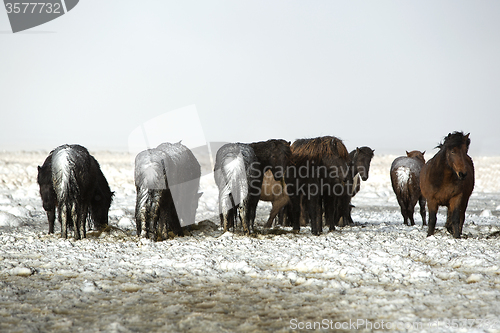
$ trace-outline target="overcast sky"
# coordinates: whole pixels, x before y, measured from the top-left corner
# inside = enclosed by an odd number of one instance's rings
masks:
[[[249,1],[81,0],[73,10],[52,21],[24,32],[12,34],[5,9],[0,9],[0,150],[50,150],[63,143],[79,143],[94,151],[104,149],[127,150],[131,133],[143,123],[181,108],[195,109],[198,115],[194,127],[183,121],[173,127],[200,130],[207,141],[251,142],[275,138],[294,139],[330,135],[341,137],[349,150],[366,144],[380,153],[404,154],[404,150],[431,150],[452,130],[471,132],[471,155],[500,155],[500,1]]]

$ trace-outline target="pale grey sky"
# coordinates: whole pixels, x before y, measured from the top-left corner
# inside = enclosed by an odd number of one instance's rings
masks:
[[[500,1],[165,1],[81,0],[75,8],[62,17],[22,33],[12,34],[5,9],[0,9],[0,150],[49,150],[63,143],[79,143],[94,151],[104,149],[127,150],[129,134],[144,122],[173,110],[195,105],[207,141],[236,141],[247,142],[278,138],[293,139],[333,134],[343,139],[348,149],[368,145],[380,153],[401,154],[414,149],[431,151],[445,135],[454,130],[471,132],[471,155],[500,154],[500,36]]]

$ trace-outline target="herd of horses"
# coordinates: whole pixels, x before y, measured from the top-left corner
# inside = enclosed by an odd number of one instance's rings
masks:
[[[332,135],[290,142],[277,139],[251,143],[228,143],[219,148],[215,157],[214,178],[219,191],[218,201],[221,224],[224,231],[237,228],[239,221],[245,234],[253,232],[258,200],[273,202],[271,212],[264,228],[271,228],[277,215],[281,224],[298,231],[300,227],[310,224],[312,235],[322,234],[323,222],[330,230],[353,223],[351,216],[351,200],[360,189],[360,182],[368,180],[370,164],[375,151],[368,147],[359,147],[349,153],[341,139]],[[470,143],[469,134],[455,132],[449,134],[439,146],[439,152],[426,164],[422,152],[413,151],[395,160],[391,167],[391,180],[405,223],[414,225],[413,212],[418,200],[424,226],[426,224],[425,209],[426,201],[429,211],[428,236],[434,233],[438,206],[448,207],[446,228],[456,239],[461,237],[467,203],[474,186],[474,171],[472,160],[467,154]],[[135,184],[137,193],[135,213],[137,236],[156,240],[166,240],[170,231],[179,236],[183,235],[182,225],[194,224],[199,199],[202,194],[198,192],[201,168],[192,151],[180,143],[166,143],[139,153],[135,160]],[[56,214],[61,225],[61,237],[66,238],[72,228],[75,239],[86,238],[86,227],[100,229],[107,227],[109,210],[113,195],[97,161],[81,145],[63,145],[51,151],[42,166],[38,167],[38,182],[43,205],[49,221],[49,233],[53,233]]]

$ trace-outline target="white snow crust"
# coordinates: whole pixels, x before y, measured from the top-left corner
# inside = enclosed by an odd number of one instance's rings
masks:
[[[296,234],[289,228],[277,228],[268,232],[261,230],[272,206],[260,202],[257,214],[257,232],[249,237],[237,232],[222,233],[218,221],[217,191],[211,174],[202,177],[200,187],[202,193],[197,214],[198,223],[187,236],[156,242],[136,238],[134,217],[135,197],[133,156],[123,153],[94,153],[115,195],[109,214],[111,230],[102,233],[92,232],[83,240],[61,239],[58,222],[55,235],[48,235],[48,225],[36,182],[37,166],[43,163],[47,152],[0,153],[0,332],[263,332],[294,332],[292,323],[368,321],[375,323],[404,323],[406,328],[378,331],[461,332],[500,332],[500,157],[475,157],[476,186],[469,203],[462,239],[454,239],[443,228],[447,212],[440,208],[435,236],[426,237],[427,228],[422,228],[419,214],[415,215],[416,226],[405,226],[390,181],[390,165],[396,156],[375,156],[372,161],[369,180],[361,183],[361,190],[353,200],[353,219],[356,225],[313,236],[308,226]],[[451,319],[470,319],[470,328],[451,327]],[[370,332],[376,330],[362,325],[357,331]],[[423,324],[422,329],[407,328],[413,323]],[[439,320],[440,326],[426,327]]]

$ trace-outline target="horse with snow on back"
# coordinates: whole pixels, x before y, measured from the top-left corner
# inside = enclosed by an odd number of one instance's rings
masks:
[[[198,200],[201,195],[198,191],[201,172],[200,164],[189,148],[179,142],[174,144],[170,143],[162,143],[157,148],[145,150],[137,155],[135,162],[135,183],[137,192],[136,209],[135,213],[137,233],[138,236],[155,240],[163,240],[168,238],[168,229],[180,236],[184,235],[181,225],[189,225],[195,223],[195,216],[198,205]]]
[[[73,227],[75,239],[86,238],[86,217],[90,214],[90,220],[98,230],[108,225],[108,213],[112,200],[113,195],[97,161],[88,153],[87,149],[79,145],[63,145],[51,151],[42,166],[38,166],[38,175],[37,180],[39,187],[44,209],[47,213],[49,224],[49,233],[54,233],[54,223],[56,215],[56,206],[59,214],[58,218],[61,224],[61,237],[67,238],[68,229]]]
[[[391,165],[390,172],[392,187],[397,198],[403,217],[405,225],[415,225],[413,216],[416,203],[419,202],[421,218],[422,216],[423,225],[426,225],[426,221],[425,200],[421,193],[420,186],[420,172],[425,163],[424,156],[425,152],[415,151],[406,152],[407,156],[401,156],[395,159]]]

